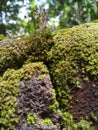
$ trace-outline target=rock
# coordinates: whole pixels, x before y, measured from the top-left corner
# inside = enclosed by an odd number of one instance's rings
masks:
[[[16,40],[8,40],[0,41],[0,96],[0,109],[1,113],[0,118],[0,123],[1,129],[20,130],[64,130],[62,129],[71,130],[77,130],[81,129],[92,130],[93,128],[97,130],[98,122],[98,59],[98,23],[89,23],[81,25],[68,29],[64,29],[52,32],[48,30],[37,32],[31,36],[24,39]]]

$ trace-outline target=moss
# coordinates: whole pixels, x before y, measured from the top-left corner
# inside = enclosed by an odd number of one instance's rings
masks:
[[[82,120],[79,122],[78,123],[74,122],[72,114],[71,114],[68,112],[63,112],[59,110],[58,109],[58,113],[62,118],[62,124],[64,128],[64,130],[66,129],[67,130],[94,130],[92,126],[92,123],[90,122],[85,121],[87,120]]]
[[[23,65],[23,67],[22,68],[17,70],[13,69],[9,69],[4,73],[2,77],[0,77],[0,105],[1,103],[0,110],[0,125],[2,129],[7,129],[5,130],[11,129],[9,130],[14,129],[15,124],[19,121],[19,117],[17,117],[16,113],[15,115],[15,110],[18,104],[17,97],[19,93],[20,89],[18,87],[18,83],[22,80],[26,80],[31,78],[34,73],[44,74],[49,72],[48,71],[45,65],[41,62],[36,62],[38,63],[31,63]]]
[[[91,125],[93,123],[88,123],[87,121],[83,120],[81,120],[78,124],[78,129],[81,130],[94,130],[93,126],[92,128]]]
[[[57,112],[57,111],[59,108],[59,104],[56,98],[56,94],[55,89],[52,89],[52,91],[53,97],[52,97],[54,101],[54,103],[50,105],[49,104],[49,109],[50,111]]]
[[[48,53],[49,70],[52,78],[52,80],[56,90],[58,101],[60,102],[60,106],[63,108],[67,108],[64,106],[68,106],[69,103],[71,99],[70,92],[71,91],[73,87],[78,89],[81,88],[80,77],[79,73],[80,75],[81,73],[81,77],[83,80],[87,80],[87,82],[91,79],[95,81],[96,80],[97,82],[98,78],[98,23],[87,23],[89,24],[85,24],[68,29],[64,29],[57,31],[53,33],[53,37],[54,45]],[[69,86],[73,86],[72,88]]]
[[[47,57],[47,53],[51,47],[52,43],[52,34],[50,30],[46,29],[43,30],[39,31],[38,31],[31,36],[30,36],[26,39],[25,40],[29,43],[27,44],[31,44],[30,53],[31,51],[31,53],[27,61],[25,62],[32,61],[45,61]]]
[[[18,66],[20,67],[25,63],[40,61],[44,61],[45,62],[47,58],[47,53],[50,49],[52,44],[52,38],[51,31],[49,30],[43,30],[42,32],[40,31],[37,32],[31,36],[26,37],[28,38],[17,40],[7,40],[2,42],[2,44],[7,44],[1,47],[0,48],[0,59],[1,57],[0,64],[0,72],[4,72],[7,68],[18,68]]]
[[[27,116],[27,123],[30,124],[35,124],[36,122],[37,117],[35,113],[29,113]]]
[[[39,74],[38,80],[42,80],[42,79],[46,78],[46,75],[44,74],[40,75]]]
[[[0,125],[2,129],[9,129],[7,128],[12,129],[14,129],[14,124],[18,122],[19,118],[17,118],[17,116],[15,114],[15,108],[16,108],[18,103],[17,102],[17,97],[19,90],[16,85],[15,82],[16,81],[10,81],[10,83],[8,79],[8,81],[3,79],[2,79],[0,83],[0,105],[1,103],[0,109],[1,113],[0,111]]]
[[[94,122],[97,122],[97,118],[94,113],[93,110],[90,114],[91,118]]]
[[[46,119],[41,119],[41,124],[45,126],[49,126],[53,125],[52,120],[49,118],[44,118]]]
[[[53,125],[52,120],[49,118],[41,119],[34,113],[28,113],[27,118],[27,123],[30,125],[35,125],[36,126],[40,124],[40,125],[49,126]],[[39,122],[39,124],[37,124],[37,119]]]

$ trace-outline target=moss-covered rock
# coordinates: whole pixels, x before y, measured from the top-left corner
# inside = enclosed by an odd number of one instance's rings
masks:
[[[56,84],[60,90],[60,86],[62,88],[61,91],[68,88],[68,85],[73,85],[78,88],[80,88],[81,87],[79,78],[79,73],[81,73],[82,78],[89,81],[89,79],[98,80],[98,25],[97,23],[95,24],[86,24],[79,26],[74,27],[70,29],[64,29],[54,33],[54,41],[55,45],[52,48],[49,53],[49,58],[50,66],[49,64],[50,70],[50,72],[52,76],[54,84]],[[61,93],[60,95],[62,95]]]
[[[57,113],[52,110],[49,110],[49,106],[55,103],[55,98],[52,93],[52,84],[50,78],[49,73],[46,66],[41,62],[38,62],[34,63],[30,63],[23,65],[23,67],[19,69],[15,70],[16,69],[9,69],[4,73],[2,77],[0,77],[0,105],[1,103],[0,110],[0,126],[2,130],[13,130],[14,128],[20,130],[18,129],[22,130],[24,125],[27,125],[27,130],[29,127],[30,126],[32,130],[33,128],[37,129],[37,127],[46,127],[45,129],[47,130],[48,126],[52,128],[54,130],[54,128],[56,129],[54,125],[54,123],[58,123],[58,118],[54,120],[56,114]],[[52,122],[53,120],[53,124]],[[47,124],[47,128],[46,126]]]
[[[75,95],[74,97],[78,97],[77,92],[80,92],[81,95],[82,91],[88,92],[87,93],[87,95],[86,94],[86,93],[83,95],[84,97],[90,94],[90,90],[93,91],[89,88],[92,88],[92,84],[95,84],[94,85],[96,89],[95,91],[98,91],[97,87],[98,75],[98,23],[87,23],[89,24],[85,24],[68,29],[64,29],[57,31],[53,33],[54,45],[51,49],[48,54],[49,62],[49,69],[53,83],[55,87],[58,101],[59,101],[60,106],[64,112],[65,111],[68,109],[68,110],[72,108],[76,98],[73,98],[73,97],[74,93]],[[75,115],[78,113],[77,110],[79,111],[79,109],[78,108],[83,107],[82,111],[85,113],[83,117],[83,115],[81,115],[82,118],[86,117],[87,119],[87,113],[89,117],[91,110],[87,110],[90,112],[83,111],[85,104],[84,106],[78,105],[78,104],[81,99],[78,98],[77,100],[79,100],[77,103],[78,109],[77,107],[76,110],[74,109],[73,108],[73,112],[71,111]],[[92,105],[94,107],[92,103],[93,102],[87,101],[86,103],[90,104],[91,102],[91,108],[89,105],[85,106],[89,108],[86,109],[91,109]],[[97,100],[94,102],[97,102],[98,101],[98,97],[94,97],[94,94],[91,94],[93,98],[93,100],[91,101]],[[98,108],[95,104],[96,109],[95,112],[96,117],[98,116],[96,113],[98,110]],[[84,100],[85,102],[87,98],[85,98]],[[70,104],[70,102],[73,102],[73,104]],[[92,83],[91,82],[92,80],[94,82]],[[75,107],[76,103],[75,103],[74,107]],[[83,98],[82,96],[80,97]],[[85,88],[84,86],[85,84]]]
[[[35,130],[39,129],[48,130],[84,130],[93,130],[92,125],[97,128],[98,122],[98,74],[98,23],[88,23],[68,29],[64,29],[52,32],[48,30],[39,31],[32,35],[23,39],[17,40],[2,40],[0,43],[0,98],[0,127],[4,130],[21,130],[28,129]],[[92,121],[93,124],[87,123]]]

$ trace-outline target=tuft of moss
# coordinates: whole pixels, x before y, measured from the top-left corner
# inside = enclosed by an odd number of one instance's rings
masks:
[[[45,126],[49,126],[53,125],[52,120],[49,118],[44,118],[46,119],[41,119],[41,124]]]
[[[35,124],[36,122],[37,117],[35,113],[29,113],[27,116],[27,123],[30,124]]]
[[[54,101],[55,102],[50,105],[49,106],[49,110],[54,112],[58,112],[57,111],[59,107],[59,104],[56,98],[56,93],[55,89],[52,89],[52,91],[53,97],[52,97]]]
[[[53,43],[52,40],[52,34],[51,30],[47,29],[42,29],[44,30],[39,30],[35,32],[32,36],[28,37],[28,44],[32,44],[31,45],[30,51],[31,53],[26,62],[33,61],[44,61],[45,62],[47,58],[47,54],[51,47]]]

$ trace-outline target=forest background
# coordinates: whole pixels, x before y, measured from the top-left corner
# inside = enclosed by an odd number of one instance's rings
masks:
[[[8,35],[7,34],[7,32],[11,31],[11,33],[17,36],[19,36],[32,33],[35,31],[36,27],[36,12],[42,14],[44,9],[45,9],[47,18],[46,26],[53,29],[60,29],[66,27],[71,27],[75,25],[80,25],[78,24],[89,22],[98,19],[98,0],[0,0],[0,34]]]

